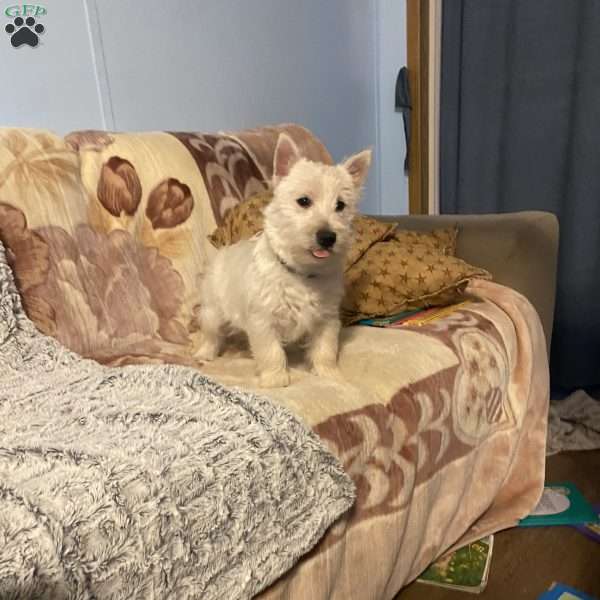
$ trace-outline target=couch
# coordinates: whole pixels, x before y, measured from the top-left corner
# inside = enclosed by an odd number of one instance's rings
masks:
[[[490,271],[494,282],[473,280],[466,291],[470,301],[442,319],[421,326],[389,329],[354,326],[343,330],[339,363],[347,382],[328,381],[308,373],[300,358],[292,357],[292,385],[284,389],[260,391],[248,351],[235,346],[212,364],[199,364],[192,358],[199,334],[195,316],[201,270],[215,251],[207,239],[228,208],[269,187],[274,149],[278,135],[285,130],[309,159],[332,162],[326,147],[304,127],[288,124],[236,132],[209,134],[186,132],[115,133],[80,130],[62,138],[44,130],[0,129],[0,240],[5,244],[25,311],[38,329],[70,349],[107,366],[172,363],[199,370],[222,384],[257,392],[294,413],[314,430],[356,483],[357,502],[290,571],[259,594],[262,599],[390,599],[439,555],[454,547],[515,524],[535,506],[543,487],[549,384],[547,352],[551,337],[558,235],[555,217],[541,212],[475,216],[389,217],[407,228],[423,230],[450,223],[460,226],[457,255]]]

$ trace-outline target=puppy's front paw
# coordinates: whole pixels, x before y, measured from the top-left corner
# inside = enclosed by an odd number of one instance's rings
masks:
[[[276,371],[262,372],[259,376],[259,382],[260,386],[264,388],[268,388],[287,387],[290,383],[290,376],[288,370],[278,370]]]
[[[326,378],[337,382],[342,383],[346,382],[346,381],[342,373],[337,364],[322,364],[316,363],[313,367],[313,372],[318,376]]]

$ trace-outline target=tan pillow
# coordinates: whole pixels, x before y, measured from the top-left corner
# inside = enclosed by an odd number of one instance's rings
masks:
[[[224,213],[222,224],[215,229],[208,237],[211,243],[218,249],[224,246],[231,245],[241,240],[249,239],[263,229],[263,216],[262,211],[272,199],[272,192],[265,191],[264,193],[256,195],[246,201],[241,202],[230,208]]]
[[[370,217],[363,215],[357,215],[354,220],[353,224],[354,230],[354,238],[353,243],[348,253],[346,261],[346,271],[359,260],[370,247],[379,242],[389,238],[397,226],[397,224],[392,222],[386,222]]]
[[[441,230],[431,234],[418,234],[409,238],[417,241],[401,241],[397,238],[377,243],[367,250],[361,258],[346,273],[346,295],[342,304],[342,317],[345,324],[368,318],[392,315],[410,309],[446,305],[460,300],[467,283],[472,278],[491,278],[490,274],[483,269],[477,268],[450,254],[453,249],[451,230]],[[440,241],[445,238],[451,242],[449,246]],[[440,242],[438,248],[433,240]]]
[[[397,228],[393,233],[393,238],[404,245],[423,244],[432,249],[453,257],[456,252],[456,245],[458,233],[457,226],[447,228],[437,229],[432,231],[424,232],[408,230]]]

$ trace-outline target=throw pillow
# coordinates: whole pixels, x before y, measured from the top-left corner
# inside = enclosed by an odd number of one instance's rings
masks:
[[[246,201],[241,202],[233,206],[226,211],[223,217],[222,223],[208,237],[209,241],[218,249],[225,246],[231,245],[242,240],[249,239],[262,230],[263,224],[263,216],[262,211],[272,199],[272,193],[267,191],[261,194],[257,194]]]
[[[400,235],[389,240],[376,243],[346,272],[346,293],[342,306],[342,318],[346,325],[361,319],[391,315],[410,309],[447,305],[460,300],[467,283],[472,278],[491,278],[490,274],[483,269],[470,265],[461,259],[451,255],[456,234],[452,235],[451,230],[440,230],[434,233],[407,237]],[[445,237],[449,245],[442,242]]]

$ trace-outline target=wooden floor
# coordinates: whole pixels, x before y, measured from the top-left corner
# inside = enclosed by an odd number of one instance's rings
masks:
[[[484,592],[479,595],[453,591],[417,583],[413,583],[400,592],[394,600],[505,600],[534,600],[556,580],[600,598],[600,545],[568,527],[547,527],[543,528],[514,528],[496,534],[488,584]],[[546,482],[572,481],[579,487],[587,499],[595,503],[600,503],[600,451],[560,453],[548,458]]]

